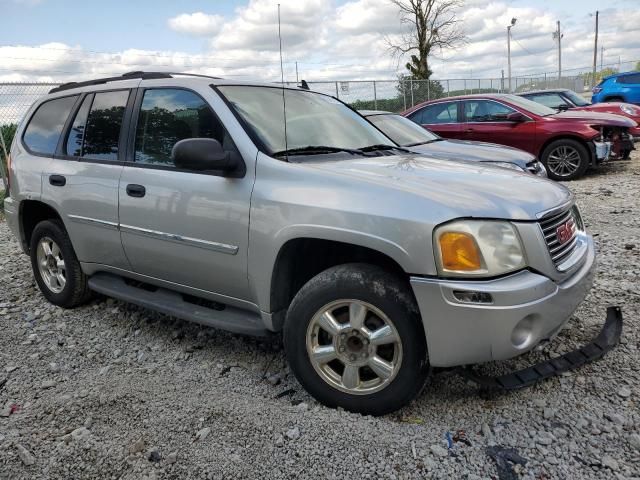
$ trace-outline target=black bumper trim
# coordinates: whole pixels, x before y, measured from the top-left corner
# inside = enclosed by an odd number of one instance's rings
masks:
[[[470,367],[463,368],[458,371],[460,375],[486,389],[493,390],[512,390],[530,386],[540,381],[580,367],[589,362],[595,361],[612,349],[619,343],[622,330],[623,319],[620,307],[607,307],[607,316],[603,327],[597,337],[590,343],[578,349],[518,371],[495,377],[479,375]]]

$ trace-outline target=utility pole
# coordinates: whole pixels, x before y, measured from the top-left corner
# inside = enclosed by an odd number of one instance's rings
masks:
[[[552,37],[558,41],[558,87],[561,88],[561,78],[562,74],[561,61],[561,40],[563,36],[560,29],[560,21],[557,21],[557,30],[553,33]]]
[[[298,63],[296,60],[295,64],[296,76],[296,83],[300,82],[299,81],[298,74]]]
[[[593,66],[592,87],[596,86],[596,70],[597,64],[598,42],[598,31],[599,13],[600,12],[596,11],[595,16],[595,40],[594,47]]]
[[[507,26],[507,31],[508,41],[507,45],[508,49],[508,93],[512,93],[512,85],[511,62],[511,51],[510,49],[511,29],[516,23],[517,19],[515,17],[511,19],[511,24]]]
[[[604,48],[605,47],[601,46],[600,61],[600,68],[601,72],[603,68],[603,56]]]

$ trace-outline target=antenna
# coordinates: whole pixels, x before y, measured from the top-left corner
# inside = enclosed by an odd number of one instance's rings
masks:
[[[279,46],[280,60],[281,76],[282,94],[283,106],[284,128],[284,135],[285,151],[288,150],[287,135],[286,105],[285,94],[284,75],[283,66],[282,43],[281,29],[280,10],[280,4],[277,5],[278,17],[278,28]],[[288,160],[288,154],[284,157]]]

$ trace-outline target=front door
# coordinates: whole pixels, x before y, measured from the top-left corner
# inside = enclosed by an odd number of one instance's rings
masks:
[[[531,128],[531,121],[518,122],[507,120],[507,114],[516,113],[515,109],[493,100],[479,99],[477,100],[465,100],[463,111],[465,123],[463,127],[464,139],[468,140],[494,143],[513,147],[532,152],[534,141],[534,134]]]
[[[125,252],[136,273],[235,298],[246,299],[248,294],[247,261],[250,198],[253,180],[251,173],[242,178],[229,178],[209,173],[178,170],[171,159],[171,152],[175,143],[186,138],[216,138],[231,155],[239,155],[233,141],[208,103],[198,94],[189,90],[165,87],[140,90],[136,101],[132,132],[134,138],[130,161],[126,163],[121,177],[119,191],[121,237]]]

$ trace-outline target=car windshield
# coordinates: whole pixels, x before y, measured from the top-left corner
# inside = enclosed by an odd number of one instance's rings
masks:
[[[570,99],[569,100],[577,106],[586,106],[590,105],[590,102],[589,102],[584,98],[575,92],[570,90],[567,91],[563,94]]]
[[[330,150],[339,151],[353,151],[372,146],[382,150],[386,147],[396,148],[395,144],[358,114],[339,101],[329,96],[304,90],[284,89],[277,87],[259,86],[225,85],[218,88],[236,112],[244,121],[253,135],[259,139],[271,155],[284,152],[303,154],[326,153]],[[283,108],[286,104],[286,130],[284,119]]]
[[[513,95],[505,95],[504,99],[510,103],[527,111],[536,115],[542,116],[546,116],[556,114],[557,111],[546,106],[528,99],[519,96]]]
[[[437,135],[433,134],[414,122],[406,118],[396,114],[374,114],[366,117],[367,119],[380,129],[386,135],[399,145],[406,147],[418,145],[434,141],[440,139]]]

